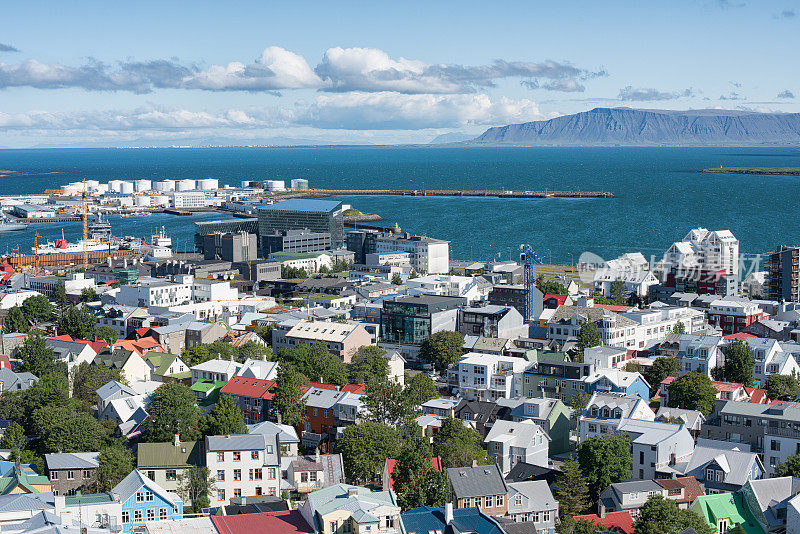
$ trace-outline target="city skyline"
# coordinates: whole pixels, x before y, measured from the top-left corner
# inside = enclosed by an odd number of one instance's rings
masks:
[[[491,6],[473,2],[428,4],[409,2],[401,8],[353,3],[294,5],[286,2],[217,4],[208,2],[159,4],[145,1],[134,7],[83,2],[60,14],[45,6],[14,2],[5,6],[7,24],[0,33],[0,129],[3,147],[115,145],[141,141],[142,145],[207,141],[212,144],[260,144],[265,141],[363,144],[426,143],[440,134],[478,135],[488,127],[544,119],[599,107],[629,107],[659,109],[716,108],[787,112],[799,112],[800,83],[793,52],[800,44],[800,11],[795,2],[768,1],[760,4],[720,0],[632,4],[622,2]]]

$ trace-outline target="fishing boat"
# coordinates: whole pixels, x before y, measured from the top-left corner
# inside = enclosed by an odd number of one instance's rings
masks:
[[[85,252],[97,252],[115,250],[120,247],[116,244],[108,242],[104,242],[98,239],[90,239],[82,240],[72,243],[68,242],[63,236],[63,228],[62,230],[62,238],[40,245],[32,247],[34,254],[42,255],[59,254],[81,254]]]

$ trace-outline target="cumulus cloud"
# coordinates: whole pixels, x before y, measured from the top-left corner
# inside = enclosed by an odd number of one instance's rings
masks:
[[[618,98],[623,101],[656,101],[673,100],[686,97],[687,98],[696,96],[696,92],[691,88],[686,89],[682,91],[672,92],[666,92],[653,88],[635,88],[629,85],[619,91]]]
[[[446,128],[521,122],[544,118],[535,103],[527,99],[515,100],[504,98],[492,100],[485,94],[429,95],[407,95],[387,92],[369,93],[355,93],[320,95],[311,102],[298,102],[292,107],[263,107],[248,109],[232,109],[219,112],[195,111],[180,108],[150,105],[130,110],[75,111],[65,112],[35,111],[12,113],[0,113],[0,131],[17,130],[59,132],[85,131],[94,132],[182,131],[200,129],[224,130],[255,129],[306,126],[320,129],[363,130],[414,130],[432,128]]]
[[[469,94],[441,95],[428,94],[416,95],[400,95],[388,92],[368,93],[364,91],[333,95],[321,95],[308,107],[297,112],[294,118],[296,123],[324,129],[366,129],[371,130],[458,127],[472,125],[504,124],[512,122],[522,122],[544,118],[537,105],[529,99],[515,100],[503,98],[492,101],[486,94]]]
[[[735,91],[731,91],[728,95],[721,95],[718,100],[726,100],[733,101],[743,100],[747,99],[744,97],[739,93]]]
[[[1,43],[0,44],[0,52],[19,52],[19,50],[15,47],[7,44]]]
[[[776,97],[780,99],[791,99],[795,98],[795,95],[789,90],[787,89],[783,91],[779,93],[778,93]]]
[[[608,75],[604,69],[589,71],[568,63],[549,60],[541,62],[513,62],[498,60],[486,65],[474,66],[431,64],[404,58],[392,58],[384,51],[372,48],[331,48],[326,51],[320,64],[312,69],[304,57],[280,47],[273,46],[265,49],[259,57],[248,63],[238,61],[204,67],[183,64],[176,60],[127,61],[111,65],[93,60],[76,67],[30,60],[17,64],[0,63],[0,88],[15,87],[31,87],[45,89],[73,87],[91,90],[147,93],[159,88],[194,89],[213,91],[246,91],[275,92],[280,90],[309,88],[332,92],[372,92],[393,91],[408,94],[443,94],[476,93],[482,88],[495,86],[495,80],[514,77],[525,78],[531,85],[548,90],[574,92],[584,91],[581,81]]]

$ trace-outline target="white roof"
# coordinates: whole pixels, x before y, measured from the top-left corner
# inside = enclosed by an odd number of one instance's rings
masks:
[[[311,340],[315,341],[338,342],[342,342],[354,331],[361,326],[357,323],[339,323],[331,321],[304,321],[299,322],[288,331],[285,336],[287,337]]]
[[[540,426],[528,419],[517,422],[504,420],[496,420],[484,441],[487,442],[503,442],[522,447],[528,447],[538,434],[543,434],[549,441],[549,437],[544,433]]]

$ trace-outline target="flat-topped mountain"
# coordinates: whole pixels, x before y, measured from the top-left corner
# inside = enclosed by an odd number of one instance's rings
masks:
[[[613,145],[745,146],[752,145],[800,145],[800,113],[762,113],[749,111],[712,109],[680,111],[621,108],[596,108],[589,111],[544,120],[491,128],[469,143],[473,144],[548,145],[600,146]]]

